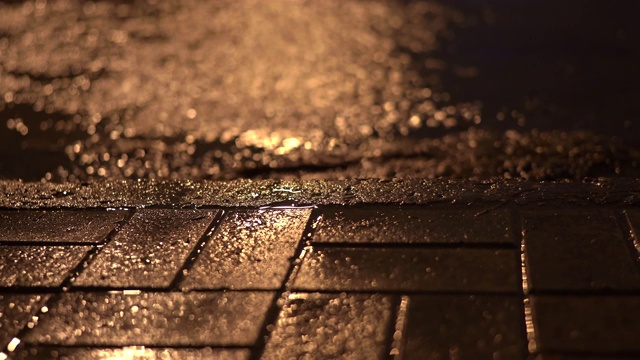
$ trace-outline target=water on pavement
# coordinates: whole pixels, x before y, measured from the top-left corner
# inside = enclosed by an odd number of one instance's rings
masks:
[[[640,111],[640,72],[635,64],[640,60],[640,28],[630,12],[631,2],[554,2],[546,0],[515,2],[492,1],[482,5],[472,1],[255,1],[104,1],[39,0],[33,1],[0,1],[0,177],[27,180],[85,181],[94,179],[159,178],[213,179],[294,177],[313,178],[372,177],[480,178],[521,177],[538,180],[619,174],[637,176],[640,157],[637,116]]]

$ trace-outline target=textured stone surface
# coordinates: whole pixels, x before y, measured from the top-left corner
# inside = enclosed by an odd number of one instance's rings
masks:
[[[212,289],[220,288],[243,289],[276,289],[280,288],[289,269],[296,249],[302,237],[311,209],[298,209],[296,210],[265,210],[229,213],[224,219],[184,280],[181,286],[185,288]]]
[[[631,247],[623,235],[616,219],[610,211],[602,210],[549,210],[523,212],[526,252],[527,275],[531,291],[594,290],[613,290],[640,289],[640,274],[635,260],[630,251]]]
[[[51,207],[71,208],[169,205],[179,207],[198,205],[243,206],[260,206],[285,202],[291,204],[354,204],[371,203],[404,204],[454,203],[469,205],[485,205],[489,202],[512,202],[516,204],[554,206],[570,204],[587,205],[615,204],[623,206],[640,204],[640,179],[624,178],[586,179],[582,181],[536,182],[519,179],[496,179],[485,181],[404,179],[391,180],[365,179],[333,180],[269,180],[203,181],[197,182],[186,180],[164,181],[108,181],[85,184],[69,183],[25,183],[17,181],[0,181],[0,207],[20,209]]]
[[[142,209],[138,211],[127,224],[122,228],[108,245],[103,248],[88,268],[74,281],[74,286],[130,287],[155,287],[160,288],[169,286],[195,246],[215,217],[217,211],[197,210]]]
[[[125,217],[127,212],[119,211],[56,211],[0,211],[0,241],[58,242],[100,243]]]
[[[524,359],[527,353],[527,345],[521,297],[487,296],[469,296],[415,295],[409,297],[405,328],[402,334],[404,352],[400,356],[405,359]]]
[[[519,288],[518,266],[514,252],[509,250],[469,249],[373,249],[351,248],[316,248],[308,252],[294,281],[293,288],[300,290],[330,290],[347,291],[351,290],[406,291],[517,292]]]
[[[220,360],[245,360],[249,359],[250,353],[249,349],[194,348],[195,349],[183,348],[151,348],[140,346],[136,346],[117,348],[93,348],[71,347],[56,347],[48,346],[44,347],[32,346],[20,348],[12,355],[13,359],[28,360],[26,359],[43,360],[57,359],[74,360],[84,360],[88,359],[99,360],[131,359],[140,360],[168,360],[172,359],[181,360],[207,360],[211,359]]]
[[[604,355],[578,355],[556,354],[552,354],[547,353],[543,354],[538,354],[531,357],[534,360],[615,360],[619,359],[624,358],[619,356],[613,355],[608,356]]]
[[[633,187],[602,180],[576,184],[509,182],[470,183],[468,187],[456,182],[347,180],[313,183],[288,180],[226,183],[148,182],[75,185],[30,184],[18,189],[43,191],[72,187],[81,193],[54,196],[49,200],[76,207],[91,201],[129,201],[213,205],[276,203],[262,209],[228,208],[213,232],[205,233],[217,210],[139,209],[98,252],[69,291],[56,289],[92,244],[81,241],[0,239],[0,332],[3,347],[19,333],[22,341],[10,358],[98,358],[121,357],[197,359],[228,356],[243,359],[263,354],[265,358],[371,358],[399,354],[400,358],[606,359],[639,357],[637,338],[640,321],[637,283],[640,212],[636,207],[620,207],[634,199]],[[522,301],[520,254],[509,237],[516,233],[510,213],[522,219],[532,314],[525,319]],[[82,213],[103,214],[109,211],[80,209],[75,211],[0,211],[28,216]],[[313,210],[286,208],[295,201],[318,201],[333,205]],[[311,213],[324,215],[310,239],[303,233]],[[30,292],[56,293],[46,305]],[[524,326],[526,319],[533,330],[528,354]],[[189,271],[181,273],[182,283],[171,282],[184,265]],[[24,328],[34,315],[40,319],[33,329]],[[53,223],[46,219],[53,235],[63,222]],[[81,286],[115,287],[116,293]],[[36,196],[28,206],[49,203]],[[294,257],[300,246],[305,246],[301,261]],[[415,205],[393,203],[403,196]],[[339,207],[339,202],[371,204]],[[207,291],[180,292],[179,287]],[[176,239],[175,247],[167,246],[167,239]],[[35,235],[47,227],[32,227]],[[285,281],[285,294],[276,300]]]
[[[300,293],[292,293],[288,297],[265,349],[262,359],[335,359],[339,358],[350,359],[384,359],[388,356],[390,339],[387,338],[393,310],[392,301],[389,296],[375,295]]]
[[[633,353],[640,356],[640,343],[637,338],[640,333],[640,296],[601,296],[589,297],[567,296],[537,296],[532,299],[533,311],[533,317],[536,333],[538,349],[543,352],[611,354],[628,354]]]
[[[249,346],[254,344],[261,330],[266,313],[274,298],[274,294],[269,292],[147,293],[135,293],[130,295],[122,292],[115,293],[66,293],[42,316],[38,325],[24,339],[26,343],[58,345],[115,346],[141,345],[168,346]]]
[[[512,243],[509,211],[502,209],[484,212],[482,208],[476,209],[457,209],[425,208],[406,206],[382,206],[378,207],[349,208],[339,207],[321,208],[322,218],[313,239],[313,243],[452,243]]]
[[[48,295],[16,294],[0,294],[0,349],[3,349],[31,319],[32,315],[36,314],[44,302],[48,299]]]
[[[9,287],[13,286],[26,287],[53,287],[60,286],[65,279],[69,276],[69,272],[76,267],[91,246],[51,246],[47,245],[39,246],[0,245],[0,287]]]

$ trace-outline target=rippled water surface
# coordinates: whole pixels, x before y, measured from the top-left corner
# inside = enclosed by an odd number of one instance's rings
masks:
[[[0,177],[31,180],[84,181],[93,179],[152,178],[226,179],[242,177],[412,177],[488,178],[498,176],[548,179],[621,174],[637,176],[640,156],[637,117],[640,112],[639,27],[630,12],[633,2],[611,2],[491,1],[483,6],[473,1],[210,1],[37,1],[0,1]]]

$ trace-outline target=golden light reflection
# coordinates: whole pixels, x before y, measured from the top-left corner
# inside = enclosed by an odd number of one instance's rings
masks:
[[[405,341],[403,338],[403,334],[405,330],[407,319],[407,313],[409,305],[410,298],[407,296],[402,296],[401,299],[397,314],[392,342],[392,348],[389,354],[397,358],[401,356],[403,352],[403,342]]]
[[[14,337],[9,343],[6,347],[7,349],[7,351],[11,352],[15,351],[17,347],[21,342],[22,341],[18,338],[16,338]]]
[[[30,47],[7,46],[0,54],[0,88],[7,89],[1,96],[6,104],[31,104],[48,113],[77,115],[46,125],[45,131],[63,132],[82,138],[64,151],[77,169],[58,168],[58,175],[70,179],[105,177],[191,178],[212,176],[220,178],[222,172],[329,162],[340,156],[358,157],[373,152],[375,139],[396,140],[422,128],[451,128],[478,118],[479,108],[475,104],[452,103],[438,76],[448,65],[434,55],[440,40],[461,17],[440,4],[422,1],[405,3],[390,1],[270,1],[248,0],[215,2],[162,2],[144,5],[104,3],[89,5],[68,1],[54,1],[38,9],[26,7],[3,7],[0,16],[0,29],[30,43]],[[33,131],[15,118],[6,126],[25,136]],[[116,21],[113,12],[136,21]],[[64,41],[57,41],[59,32],[65,34]]]
[[[132,346],[119,349],[95,349],[95,356],[97,359],[108,360],[132,360],[153,359],[157,358],[156,354],[153,350],[145,348],[144,346]]]

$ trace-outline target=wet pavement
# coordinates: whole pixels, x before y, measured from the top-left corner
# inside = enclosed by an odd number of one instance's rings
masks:
[[[538,180],[608,176],[639,176],[640,145],[637,119],[640,90],[640,27],[634,16],[635,1],[498,1],[395,1],[391,0],[311,2],[259,1],[114,1],[85,2],[39,1],[0,1],[0,177],[6,179],[78,181],[101,179],[176,179],[408,177],[474,179],[517,177]]]
[[[266,1],[139,1],[0,0],[0,359],[518,359],[640,359],[640,130],[637,117],[640,112],[640,30],[635,1],[468,0]]]
[[[99,185],[107,192],[90,191],[91,186],[1,182],[0,251],[5,259],[0,268],[0,341],[5,357],[20,359],[219,359],[346,358],[412,359],[417,358],[504,359],[639,358],[638,335],[640,331],[640,181],[620,179],[596,179],[582,182],[567,181],[543,183],[520,180],[470,181],[385,180],[218,182],[112,182]],[[64,196],[44,196],[61,192],[60,186],[67,186]],[[68,223],[86,224],[76,231]],[[200,204],[194,205],[195,192],[200,194]],[[114,197],[123,202],[114,210]],[[148,202],[131,206],[144,197]],[[315,207],[313,199],[324,199]]]

